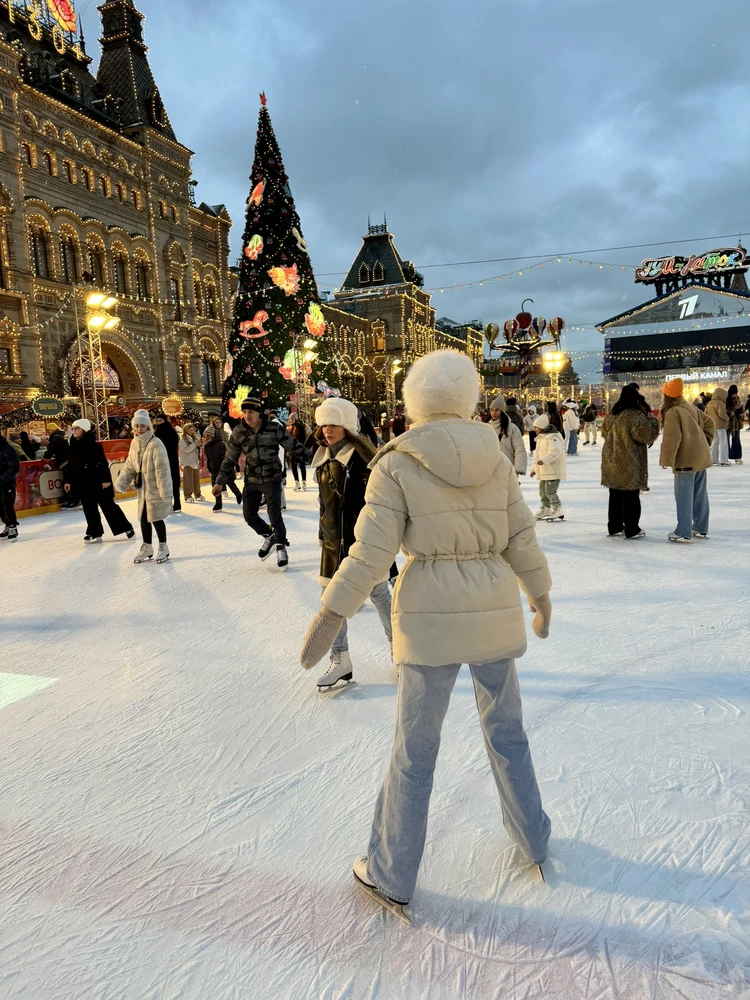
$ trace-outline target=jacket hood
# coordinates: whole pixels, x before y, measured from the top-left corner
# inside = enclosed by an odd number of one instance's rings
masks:
[[[720,387],[714,390],[713,394],[713,398],[718,399],[723,402],[726,402],[728,395],[727,390]]]
[[[371,469],[387,454],[395,451],[408,454],[434,475],[454,487],[474,487],[486,483],[504,458],[501,452],[497,435],[491,426],[475,421],[442,415],[413,427],[405,433],[387,444],[371,462]]]

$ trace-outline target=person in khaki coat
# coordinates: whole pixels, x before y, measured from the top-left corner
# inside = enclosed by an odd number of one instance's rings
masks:
[[[704,539],[708,537],[709,517],[709,505],[706,470],[712,466],[711,445],[715,432],[714,423],[708,415],[688,403],[683,396],[683,380],[677,377],[664,385],[660,420],[663,432],[660,459],[662,468],[672,468],[674,472],[674,488],[677,511],[677,527],[668,537],[672,542],[689,543],[695,537]]]
[[[404,906],[412,897],[425,842],[428,807],[442,724],[461,663],[470,665],[485,743],[500,797],[506,829],[530,861],[539,864],[546,856],[551,823],[543,810],[522,720],[520,695],[514,659],[527,650],[519,584],[535,613],[534,630],[541,637],[547,637],[551,612],[549,571],[535,534],[535,521],[521,494],[516,474],[492,427],[470,420],[480,392],[476,371],[470,359],[454,351],[437,351],[415,362],[402,388],[412,428],[385,446],[372,461],[365,503],[355,529],[355,542],[323,594],[323,607],[309,627],[300,659],[310,669],[326,654],[344,619],[353,616],[369,596],[374,585],[385,578],[399,549],[408,557],[393,594],[393,656],[400,669],[396,735],[390,765],[376,805],[368,855],[354,863],[354,874],[361,885],[387,907]]]
[[[720,387],[715,389],[705,411],[706,415],[713,421],[715,432],[711,447],[712,465],[729,466],[728,451],[728,437],[729,417],[726,405],[728,395],[727,390]]]
[[[605,419],[602,426],[604,441],[602,453],[602,485],[609,489],[608,533],[610,537],[623,536],[629,539],[639,539],[646,536],[640,527],[641,507],[640,492],[648,487],[648,449],[659,435],[659,424],[634,386],[626,385],[611,412]]]
[[[173,501],[172,477],[168,455],[164,444],[155,436],[148,410],[138,409],[132,419],[134,438],[130,447],[128,457],[116,483],[116,492],[125,493],[135,484],[138,495],[138,511],[143,541],[141,548],[134,561],[137,565],[153,558],[153,529],[156,530],[159,545],[156,562],[161,564],[169,559],[165,520],[172,513]]]

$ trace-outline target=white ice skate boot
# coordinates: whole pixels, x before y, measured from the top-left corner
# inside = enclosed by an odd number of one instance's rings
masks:
[[[544,516],[542,520],[551,521],[558,520],[556,519],[563,520],[565,515],[561,506],[557,506],[546,511]]]
[[[297,492],[301,491],[301,487],[299,482],[295,481],[294,486],[294,491]]]
[[[279,544],[276,545],[277,565],[280,570],[284,571],[288,568],[289,560],[286,546]]]
[[[304,492],[308,491],[307,490],[307,485],[306,481],[303,481],[301,485],[301,490]]]
[[[165,543],[160,543],[158,547],[156,562],[158,564],[162,564],[169,560],[170,556],[167,544]]]
[[[327,689],[332,687],[340,680],[348,682],[352,681],[353,675],[353,668],[348,650],[343,652],[331,652],[329,667],[325,674],[320,677],[317,684],[319,690]]]
[[[140,564],[152,559],[153,555],[153,545],[143,543],[140,549],[134,560],[134,564]]]
[[[548,508],[541,507],[534,515],[536,520],[540,520],[544,519],[548,511]]]
[[[367,859],[363,857],[355,861],[353,867],[353,874],[357,883],[370,897],[405,923],[411,926],[411,920],[404,908],[409,903],[394,900],[375,886],[371,881],[367,872]]]

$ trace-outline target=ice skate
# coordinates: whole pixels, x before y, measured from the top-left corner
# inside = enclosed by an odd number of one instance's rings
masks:
[[[540,520],[544,519],[547,513],[548,508],[541,507],[534,515],[535,519]]]
[[[128,540],[132,540],[135,536],[135,531],[132,527],[125,533],[126,535],[126,539]]]
[[[13,527],[8,528],[8,539],[12,542],[17,541],[18,537],[18,528],[15,526],[11,526]]]
[[[285,571],[288,567],[289,561],[286,546],[280,544],[276,546],[277,564],[280,570]]]
[[[9,537],[9,527],[6,526],[2,532],[0,532],[0,539],[8,539]]]
[[[169,560],[170,554],[166,543],[160,543],[158,547],[156,562],[158,564],[162,564]]]
[[[299,483],[295,481],[294,486],[294,491],[297,492],[301,490],[301,487]]]
[[[561,506],[557,506],[546,510],[541,520],[547,521],[564,520],[564,512]]]
[[[358,884],[370,897],[403,922],[411,927],[411,920],[404,908],[409,904],[393,900],[371,883],[367,874],[367,859],[363,857],[355,861],[353,867],[353,874]]]
[[[646,532],[642,530],[636,534],[631,536],[626,536],[627,541],[628,540],[641,539],[646,537]]]
[[[144,563],[153,558],[153,545],[143,543],[140,549],[134,560],[135,565],[136,564]]]
[[[673,533],[669,533],[668,538],[671,542],[682,543],[692,543],[692,538],[680,536],[675,532],[671,532]]]
[[[331,688],[340,680],[350,683],[353,678],[353,668],[348,650],[342,652],[331,652],[330,659],[330,664],[326,673],[319,678],[317,684],[319,690],[323,690]]]
[[[84,544],[91,544],[102,543],[102,536],[95,537],[87,534],[84,538]]]
[[[275,536],[272,534],[266,537],[259,550],[258,555],[261,560],[266,560],[271,554],[274,548],[275,542]]]
[[[624,530],[620,530],[620,531],[608,534],[609,539],[610,538],[621,538],[625,536]]]
[[[195,501],[193,497],[187,497],[185,502],[188,503],[194,503]]]
[[[212,508],[213,513],[214,512],[221,512],[223,509],[223,505],[219,503],[220,504],[215,504]]]
[[[303,481],[301,485],[301,490],[304,492],[308,491],[307,490],[307,485],[306,481]]]
[[[709,538],[708,532],[700,532],[694,529],[693,528],[692,535],[693,538],[704,539],[704,540]]]
[[[196,502],[205,502],[206,498],[201,494],[196,497],[195,498]]]

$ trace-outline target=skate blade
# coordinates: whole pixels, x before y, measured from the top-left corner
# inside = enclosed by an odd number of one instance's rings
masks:
[[[541,864],[537,865],[537,866],[542,882],[546,884],[546,880],[543,868]]]
[[[412,926],[412,922],[409,916],[404,909],[405,904],[401,904],[393,901],[383,896],[370,886],[364,882],[353,872],[356,881],[361,888],[376,902],[403,922],[408,926]]]
[[[352,673],[339,678],[332,683],[323,685],[318,684],[317,687],[319,692],[330,691],[337,688],[340,681],[345,681],[345,686],[354,683]]]

